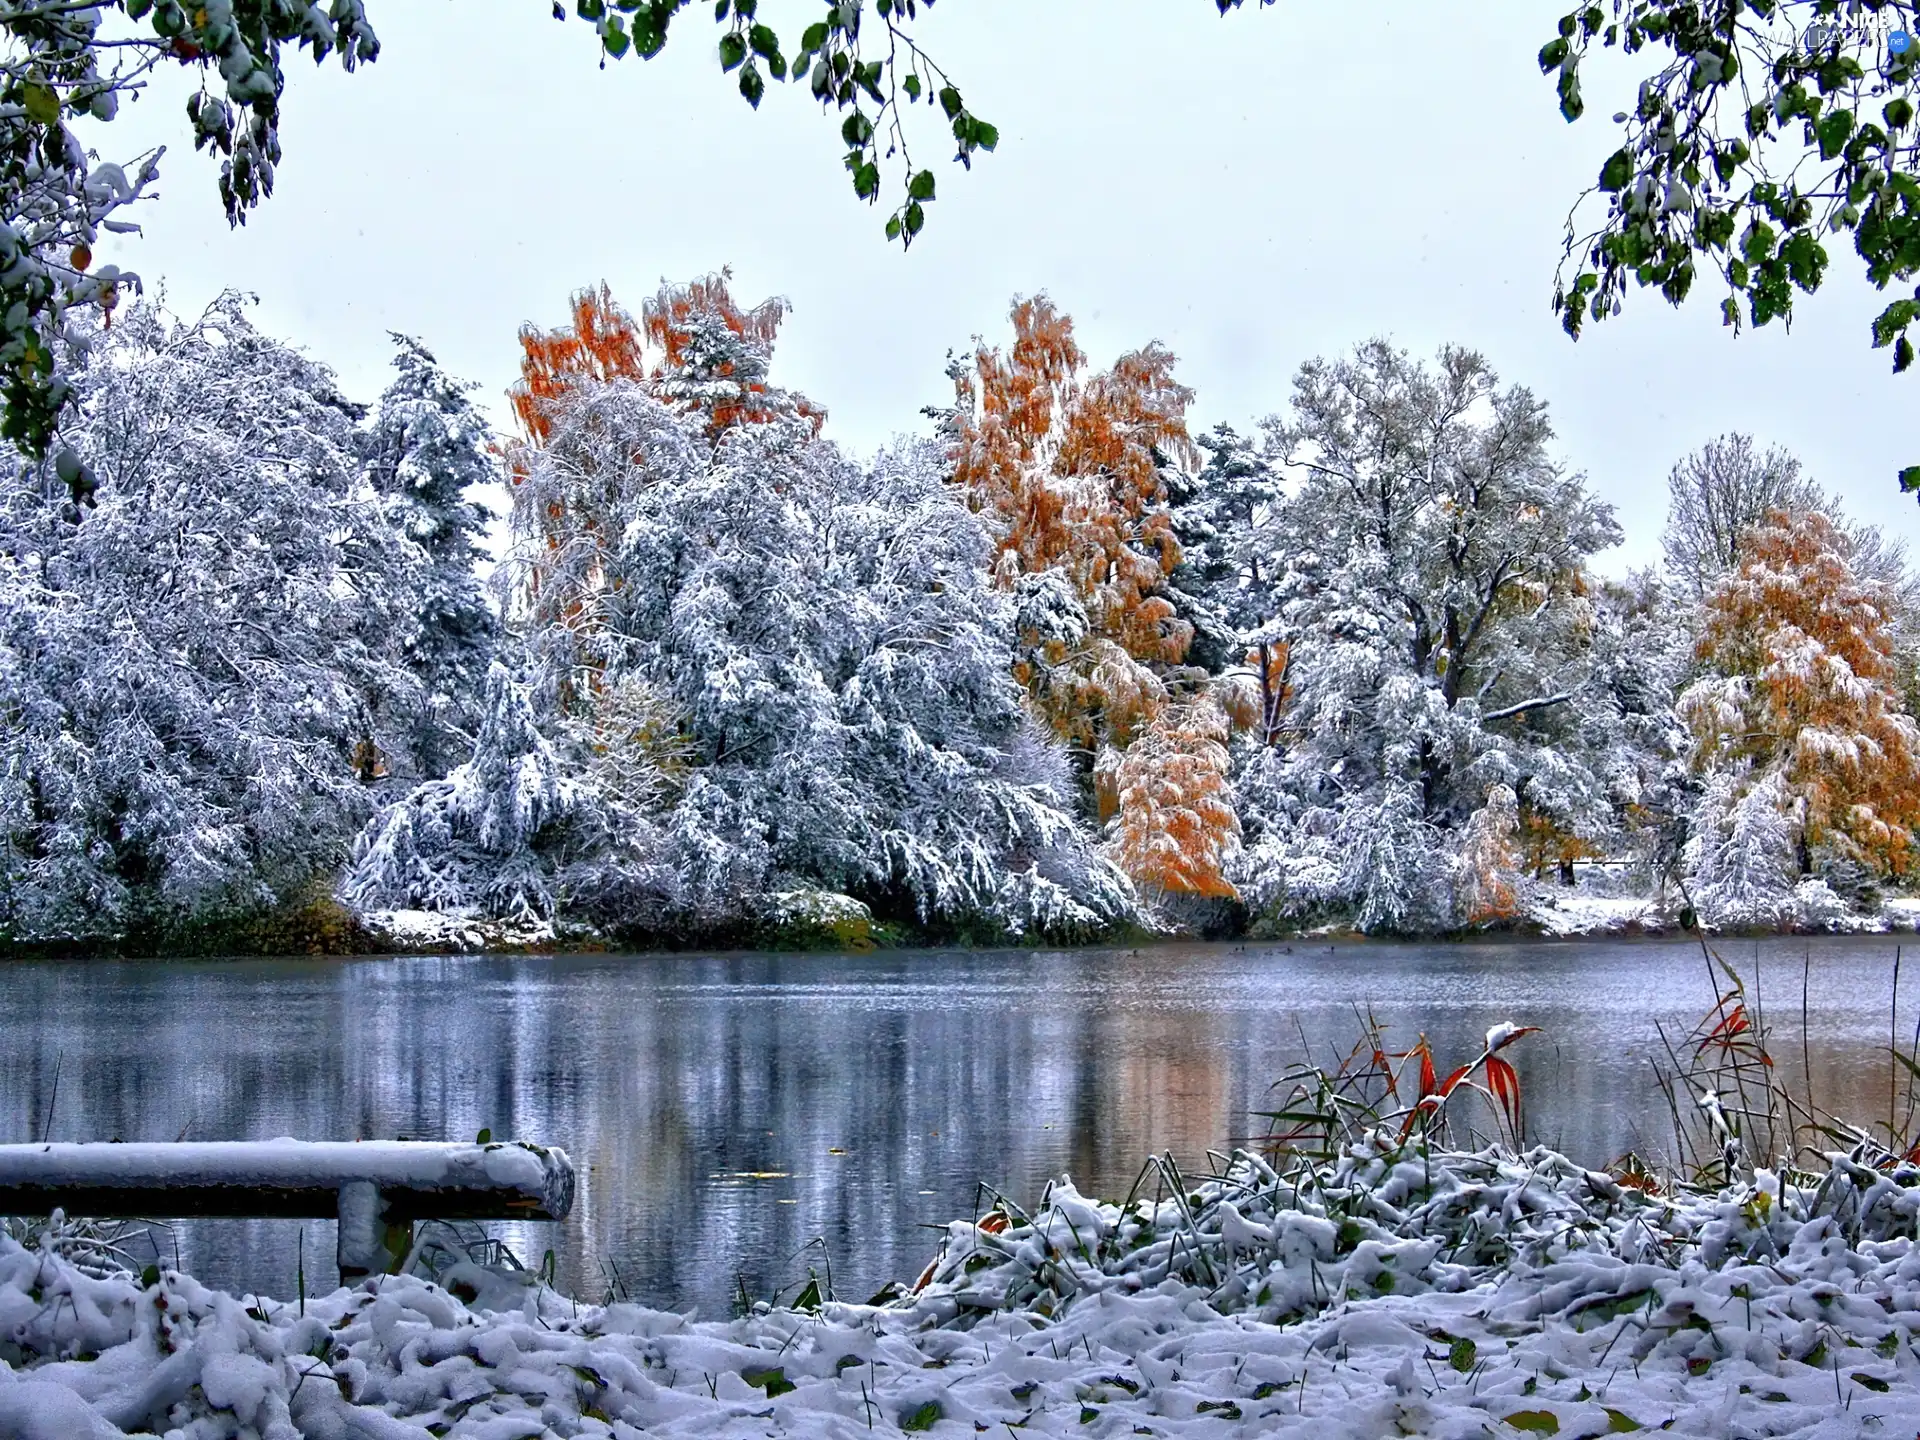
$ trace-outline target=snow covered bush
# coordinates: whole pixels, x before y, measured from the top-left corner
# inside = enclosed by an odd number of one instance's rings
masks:
[[[947,1224],[919,1281],[852,1304],[816,1284],[792,1308],[758,1304],[731,1321],[561,1297],[526,1272],[475,1263],[458,1233],[409,1272],[294,1301],[221,1293],[159,1264],[142,1275],[79,1264],[59,1244],[0,1237],[0,1433],[78,1440],[172,1433],[207,1440],[308,1436],[679,1437],[776,1433],[852,1439],[870,1431],[1061,1436],[1155,1433],[1214,1440],[1254,1433],[1303,1440],[1513,1434],[1818,1437],[1904,1433],[1920,1406],[1913,1337],[1920,1328],[1920,1172],[1830,1156],[1815,1174],[1760,1171],[1722,1190],[1649,1193],[1545,1149],[1459,1151],[1404,1145],[1375,1130],[1323,1159],[1278,1164],[1238,1150],[1201,1175],[1154,1156],[1131,1195],[1097,1200],[1059,1177],[1029,1207],[1010,1197]]]
[[[61,508],[68,487],[31,466],[14,474],[0,499],[0,930],[15,938],[107,937],[271,905],[331,877],[370,810],[378,755],[400,748],[422,700],[405,657],[419,624],[407,596],[422,556],[391,524],[361,469],[355,409],[340,397],[329,372],[255,329],[231,293],[189,322],[142,303],[96,338],[64,436],[98,478],[88,506]]]
[[[454,916],[477,915],[504,921],[551,923],[563,902],[581,914],[605,914],[618,906],[629,923],[643,915],[642,899],[667,881],[653,856],[652,829],[644,815],[606,805],[595,789],[568,774],[554,747],[538,731],[525,689],[498,663],[489,676],[484,716],[471,758],[442,779],[423,783],[372,821],[356,842],[353,862],[341,885],[342,898],[360,910],[426,910]]]

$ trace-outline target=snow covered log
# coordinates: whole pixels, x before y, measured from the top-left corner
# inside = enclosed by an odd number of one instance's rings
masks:
[[[562,1219],[570,1212],[576,1180],[566,1153],[524,1142],[459,1144],[406,1141],[305,1142],[285,1138],[266,1142],[0,1144],[0,1214],[46,1214],[58,1208],[69,1214],[106,1217],[338,1218],[338,1262],[343,1279],[396,1269],[410,1248],[412,1222],[423,1219]]]

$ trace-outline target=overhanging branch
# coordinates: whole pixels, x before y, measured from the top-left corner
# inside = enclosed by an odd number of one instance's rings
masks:
[[[1568,702],[1574,698],[1576,692],[1568,691],[1552,695],[1532,698],[1498,710],[1485,713],[1480,717],[1483,724],[1512,717],[1529,711],[1546,708]]]

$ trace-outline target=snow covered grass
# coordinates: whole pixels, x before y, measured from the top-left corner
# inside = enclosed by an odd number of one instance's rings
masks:
[[[174,1271],[99,1276],[72,1262],[54,1233],[31,1247],[0,1238],[0,1433],[29,1437],[459,1437],[947,1434],[1425,1436],[1625,1433],[1636,1428],[1697,1437],[1891,1435],[1920,1420],[1919,1170],[1879,1171],[1839,1157],[1815,1186],[1767,1173],[1717,1194],[1652,1196],[1544,1150],[1445,1152],[1375,1131],[1329,1161],[1284,1167],[1238,1152],[1200,1179],[1157,1163],[1158,1192],[1101,1204],[1056,1181],[1031,1215],[1003,1201],[978,1220],[953,1223],[920,1286],[873,1303],[770,1309],[709,1323],[629,1304],[579,1307],[527,1278],[456,1264],[436,1283],[413,1275],[374,1280],[300,1305],[221,1295]]]

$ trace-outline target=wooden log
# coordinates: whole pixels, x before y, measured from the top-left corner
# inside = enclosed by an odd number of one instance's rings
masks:
[[[337,1218],[339,1222],[338,1256],[343,1280],[393,1269],[405,1258],[414,1221],[424,1219],[562,1219],[571,1211],[574,1171],[564,1151],[518,1142],[447,1144],[414,1141],[306,1142],[284,1139],[267,1142],[98,1143],[0,1145],[0,1214],[38,1215],[60,1209],[69,1214],[107,1218]]]

